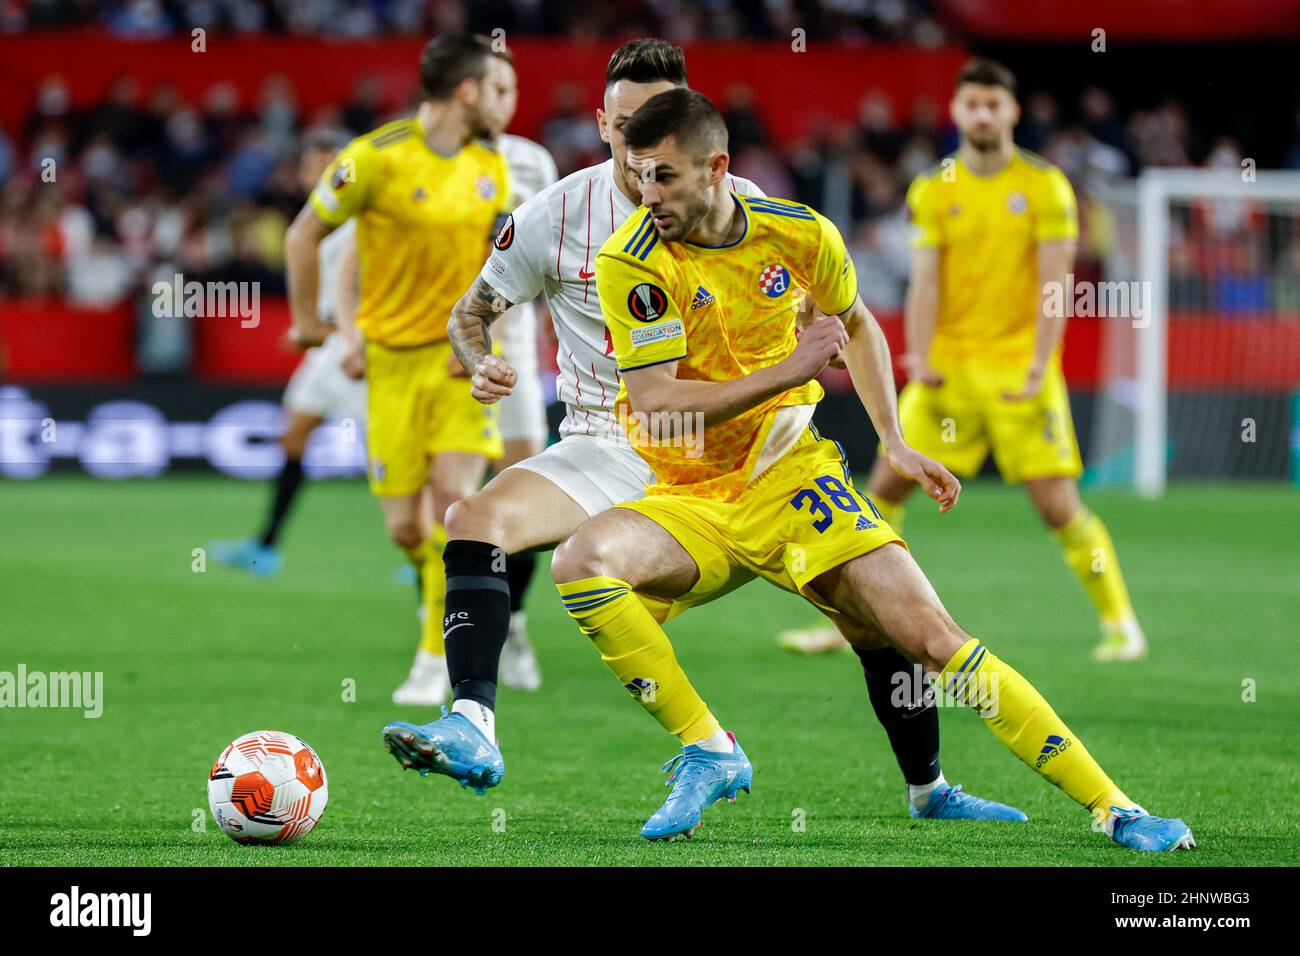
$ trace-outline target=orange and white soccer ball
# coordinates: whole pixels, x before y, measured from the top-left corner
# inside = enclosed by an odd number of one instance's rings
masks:
[[[211,813],[223,832],[239,843],[288,843],[308,833],[321,818],[328,800],[326,769],[314,750],[305,742],[293,735],[282,731],[263,730],[245,734],[228,745],[214,763],[208,781],[208,794]]]

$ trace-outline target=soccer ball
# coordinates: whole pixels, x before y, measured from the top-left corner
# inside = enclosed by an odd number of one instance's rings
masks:
[[[313,749],[294,735],[279,731],[263,730],[246,734],[235,739],[214,762],[208,781],[208,794],[211,813],[223,832],[239,843],[289,843],[308,833],[321,818],[328,800],[326,769]]]

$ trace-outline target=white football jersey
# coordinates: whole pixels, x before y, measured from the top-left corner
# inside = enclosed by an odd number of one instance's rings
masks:
[[[318,245],[318,279],[317,312],[321,321],[333,323],[339,284],[344,278],[339,274],[343,253],[349,240],[355,236],[356,228],[356,219],[350,219],[326,236]]]
[[[613,407],[620,386],[611,342],[607,333],[596,290],[594,260],[603,243],[638,208],[617,188],[611,160],[576,172],[541,191],[513,211],[495,239],[492,253],[480,274],[484,281],[512,303],[526,302],[544,292],[557,337],[558,397],[569,409],[559,431],[562,437],[571,434],[622,437]],[[763,196],[763,192],[749,180],[729,176],[729,187],[740,195]]]
[[[497,140],[495,145],[508,163],[510,192],[509,207],[513,209],[558,180],[558,174],[556,164],[550,153],[543,146],[523,137],[503,133]]]
[[[509,438],[522,437],[523,430],[545,442],[546,426],[545,402],[538,379],[538,341],[536,308],[531,300],[520,301],[496,322],[503,355],[521,376],[528,376],[530,380],[520,385],[515,394],[500,404],[502,435]],[[509,208],[513,209],[558,180],[558,171],[552,155],[542,146],[526,138],[506,134],[498,138],[495,145],[507,162],[509,173]],[[529,419],[527,430],[515,421],[516,416]]]

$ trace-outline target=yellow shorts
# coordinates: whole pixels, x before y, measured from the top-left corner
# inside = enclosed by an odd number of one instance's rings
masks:
[[[1007,370],[980,368],[938,369],[946,378],[940,386],[928,386],[916,381],[907,383],[899,398],[899,415],[905,440],[918,451],[939,461],[959,477],[974,477],[991,451],[1004,481],[1013,482],[1052,477],[1077,477],[1083,470],[1073,425],[1065,380],[1058,359],[1053,359],[1045,373],[1042,389],[1033,400],[1007,401],[1001,394],[1023,388],[1024,369]]]
[[[460,452],[495,459],[504,454],[494,406],[483,406],[471,396],[468,378],[452,378],[447,369],[453,353],[447,341],[412,348],[394,349],[373,342],[366,345],[367,427],[370,488],[378,496],[404,496],[416,493],[428,480],[432,458],[441,453]]]
[[[809,428],[783,457],[749,485],[738,499],[730,502],[668,494],[656,494],[617,506],[644,514],[671,534],[693,558],[699,570],[699,579],[690,591],[670,603],[651,599],[644,601],[661,622],[688,608],[711,601],[757,577],[802,596],[823,610],[833,610],[811,586],[812,581],[826,571],[895,541],[906,546],[867,498],[853,487],[840,447]]]

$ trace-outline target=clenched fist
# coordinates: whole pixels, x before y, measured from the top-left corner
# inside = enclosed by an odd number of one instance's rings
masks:
[[[490,405],[511,394],[517,378],[517,372],[498,355],[490,354],[483,357],[476,365],[471,377],[471,393],[476,400],[485,405]]]
[[[836,316],[817,318],[805,327],[794,350],[782,363],[788,370],[792,387],[811,381],[825,369],[849,341],[849,336],[840,318]]]

